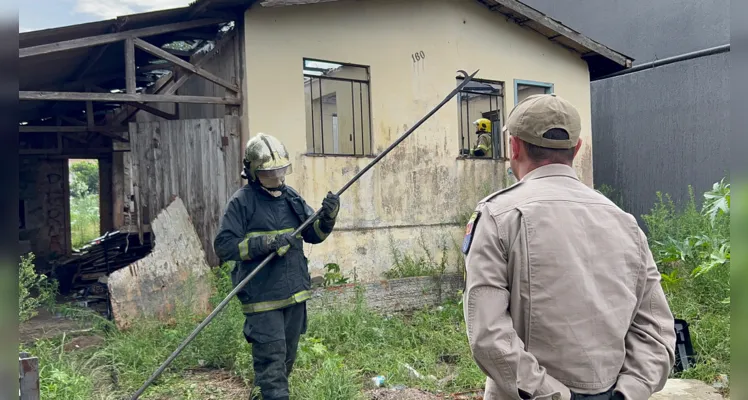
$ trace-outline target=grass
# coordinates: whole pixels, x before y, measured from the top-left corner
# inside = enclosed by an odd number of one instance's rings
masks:
[[[433,256],[427,245],[422,232],[419,235],[418,243],[423,254],[421,255],[416,255],[399,250],[390,236],[390,249],[393,259],[393,264],[391,268],[383,273],[384,277],[388,279],[427,276],[442,276],[449,264],[449,252],[445,241],[440,246],[442,257],[437,261]]]
[[[453,300],[438,309],[423,310],[407,315],[383,316],[368,310],[359,298],[358,302],[311,314],[307,334],[302,337],[298,358],[291,380],[292,398],[303,400],[360,399],[372,376],[385,375],[387,385],[401,384],[433,390],[458,391],[481,387],[485,377],[472,361],[466,339],[461,307]],[[95,331],[106,339],[101,347],[68,352],[64,351],[64,338],[39,341],[29,349],[22,349],[40,358],[42,399],[122,399],[132,395],[139,387],[195,327],[202,319],[178,310],[177,322],[169,325],[145,320],[138,323],[136,329],[120,333],[107,321],[100,318]],[[243,318],[238,301],[234,300],[195,339],[148,390],[143,398],[200,398],[194,384],[182,379],[185,371],[203,368],[227,370],[250,386],[253,378],[251,350],[242,335]],[[220,301],[232,289],[227,266],[215,270],[213,303]],[[410,376],[405,364],[410,365],[425,376],[432,375],[438,380],[454,374],[452,381],[440,383],[429,378],[419,379]],[[458,355],[457,364],[452,366],[437,362],[442,354]],[[75,312],[85,318],[85,313]]]
[[[366,308],[360,295],[358,301],[311,313],[307,334],[302,337],[298,358],[291,380],[292,397],[301,400],[361,399],[372,377],[383,375],[387,386],[402,385],[434,391],[457,392],[482,387],[486,378],[472,360],[466,337],[461,306],[454,300],[447,301],[442,307],[417,311],[407,315],[380,315]],[[715,187],[702,210],[697,209],[692,195],[690,203],[677,207],[665,195],[644,218],[648,225],[650,245],[663,275],[663,284],[674,315],[689,322],[697,359],[696,365],[678,376],[712,383],[721,375],[730,375],[730,336],[729,247],[724,247],[725,240],[729,241],[729,189],[725,197],[724,186]],[[95,332],[105,338],[103,346],[70,352],[64,351],[65,337],[42,341],[24,350],[40,358],[42,399],[128,399],[202,319],[179,308],[174,324],[165,324],[148,320],[138,322],[135,329],[119,333],[108,321],[98,318]],[[195,383],[184,379],[184,372],[201,368],[226,370],[250,386],[253,379],[251,349],[242,336],[243,317],[238,301],[234,299],[196,338],[149,389],[143,398],[205,398]],[[422,257],[398,252],[390,277],[437,275],[449,262],[444,243],[442,259],[438,261],[432,256],[421,237]],[[214,270],[212,303],[217,304],[232,288],[227,265]],[[446,354],[457,361],[448,365],[438,360]],[[414,368],[426,378],[413,377],[407,366]],[[96,318],[77,310],[79,317]]]
[[[100,236],[99,194],[89,194],[79,197],[75,197],[71,196],[70,200],[71,220],[71,241],[73,249],[79,249],[92,240]]]

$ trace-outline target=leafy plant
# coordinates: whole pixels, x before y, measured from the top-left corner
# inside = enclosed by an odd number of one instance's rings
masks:
[[[324,267],[326,271],[324,275],[324,286],[334,286],[346,284],[348,283],[349,279],[340,272],[340,268],[338,264],[333,263],[328,263]]]
[[[37,315],[37,309],[41,306],[46,306],[51,307],[54,303],[57,292],[57,282],[53,280],[48,279],[46,275],[36,273],[34,262],[35,256],[32,252],[25,256],[21,256],[21,261],[19,264],[19,321],[23,322]]]

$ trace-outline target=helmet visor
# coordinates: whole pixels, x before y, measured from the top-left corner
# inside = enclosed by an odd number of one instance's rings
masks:
[[[287,166],[275,169],[267,170],[256,170],[256,174],[258,178],[267,179],[275,179],[282,178],[292,173],[292,169],[291,164]]]

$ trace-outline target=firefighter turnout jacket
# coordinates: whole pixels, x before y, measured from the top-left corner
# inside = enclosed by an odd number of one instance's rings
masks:
[[[236,192],[229,201],[222,216],[214,245],[217,256],[223,261],[235,261],[235,266],[231,274],[232,282],[235,286],[256,268],[269,254],[263,244],[276,235],[293,232],[315,212],[295,190],[286,185],[281,190],[281,196],[273,197],[256,182],[251,182]],[[301,240],[313,244],[322,243],[332,231],[335,222],[318,219],[302,233],[298,245],[292,245],[284,255],[274,257],[237,295],[242,304],[243,313],[250,314],[279,309],[308,300],[311,296],[311,281]]]

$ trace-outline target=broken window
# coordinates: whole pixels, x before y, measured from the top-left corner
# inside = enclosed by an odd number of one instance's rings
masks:
[[[369,68],[365,66],[309,59],[303,59],[306,118],[307,150],[310,154],[329,155],[363,156],[372,155],[371,118]]]
[[[499,159],[504,158],[504,140],[502,131],[504,100],[504,83],[499,81],[492,81],[474,78],[457,94],[459,113],[460,155],[470,157],[471,151],[476,145],[478,138],[476,126],[472,123],[481,118],[487,118],[491,123],[492,158]],[[457,84],[461,84],[462,78],[457,77]]]
[[[553,84],[551,83],[531,81],[521,80],[514,80],[515,92],[515,105],[517,104],[529,96],[539,94],[549,94],[553,93]]]

